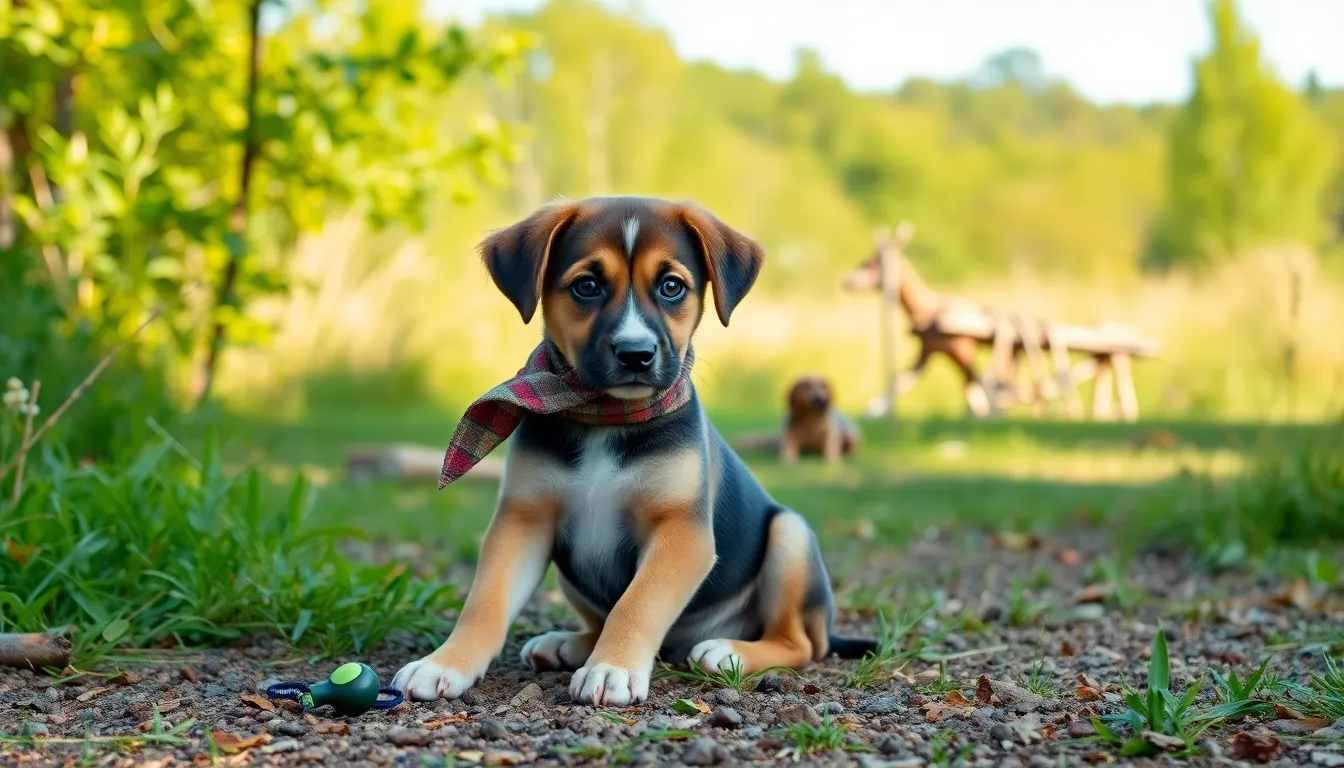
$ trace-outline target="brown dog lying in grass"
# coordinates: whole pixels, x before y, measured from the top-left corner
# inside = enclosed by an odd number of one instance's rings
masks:
[[[828,380],[819,375],[807,375],[796,380],[789,390],[787,398],[788,416],[780,448],[781,461],[787,464],[795,463],[801,453],[820,454],[829,462],[837,462],[854,452],[861,438],[857,424],[836,409],[833,404],[832,388]]]

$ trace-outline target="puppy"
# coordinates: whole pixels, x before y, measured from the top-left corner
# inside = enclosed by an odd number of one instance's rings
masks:
[[[800,667],[833,653],[854,658],[874,649],[875,641],[832,635],[833,598],[815,535],[802,516],[771,499],[710,422],[690,382],[691,345],[712,283],[715,314],[724,325],[757,278],[764,256],[761,246],[695,205],[630,196],[555,203],[488,237],[481,246],[485,267],[526,324],[541,306],[543,340],[524,370],[470,407],[449,448],[441,483],[451,481],[512,432],[497,502],[466,603],[449,637],[437,650],[399,670],[392,684],[412,701],[457,697],[482,677],[505,643],[509,628],[554,561],[562,590],[583,622],[579,631],[550,631],[523,645],[522,660],[534,670],[575,669],[568,689],[574,700],[598,706],[623,706],[647,699],[654,660],[693,661],[712,671],[739,666],[746,674],[776,665]]]
[[[820,454],[829,462],[839,462],[842,456],[850,455],[857,447],[860,437],[857,424],[833,407],[832,389],[828,380],[818,375],[807,375],[797,379],[787,394],[788,415],[781,444],[781,460],[786,464],[794,464],[801,453]]]

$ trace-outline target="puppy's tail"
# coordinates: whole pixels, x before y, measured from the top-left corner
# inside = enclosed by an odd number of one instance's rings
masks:
[[[878,647],[878,641],[874,639],[829,635],[828,640],[830,652],[835,654],[842,658],[861,658],[868,653],[875,653]]]

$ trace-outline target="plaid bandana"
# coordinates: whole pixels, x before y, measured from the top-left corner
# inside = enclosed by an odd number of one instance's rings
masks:
[[[509,436],[521,422],[526,413],[551,414],[589,425],[621,425],[643,423],[678,409],[688,402],[692,393],[689,373],[695,357],[692,349],[688,351],[677,380],[667,389],[648,398],[636,400],[619,399],[583,385],[576,370],[563,360],[547,340],[532,352],[528,363],[514,377],[492,389],[468,408],[455,430],[446,453],[438,485],[439,489],[461,477]]]

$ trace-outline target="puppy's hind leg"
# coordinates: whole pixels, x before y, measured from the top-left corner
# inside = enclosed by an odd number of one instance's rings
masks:
[[[771,520],[765,559],[757,579],[758,610],[764,619],[764,631],[760,640],[750,641],[728,638],[711,639],[695,644],[688,657],[707,670],[725,671],[740,663],[743,674],[750,674],[775,666],[798,668],[828,653],[828,630],[831,600],[826,576],[812,531],[804,519],[794,511],[781,511]]]
[[[583,629],[576,632],[555,630],[533,637],[521,649],[522,660],[534,671],[553,670],[577,670],[585,664],[596,643],[604,625],[604,619],[588,605],[586,601],[563,576],[559,575],[558,579],[562,590],[569,602],[581,619]]]

